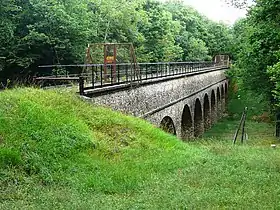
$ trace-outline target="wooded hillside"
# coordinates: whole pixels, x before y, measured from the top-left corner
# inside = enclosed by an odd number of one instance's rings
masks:
[[[221,23],[213,22],[193,9],[177,1],[171,1],[167,4],[151,0],[66,0],[2,0],[0,10],[0,77],[2,81],[18,79],[25,79],[36,74],[50,73],[37,68],[40,64],[71,64],[84,63],[85,49],[88,43],[109,42],[123,43],[130,42],[134,44],[138,62],[179,61],[211,60],[213,55],[220,53],[229,53],[232,41],[232,37],[229,27]]]

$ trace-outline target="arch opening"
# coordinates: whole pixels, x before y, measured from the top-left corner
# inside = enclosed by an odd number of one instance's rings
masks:
[[[168,116],[167,116],[165,117],[164,117],[160,124],[160,128],[164,131],[173,135],[176,135],[176,131],[174,123],[172,119]]]
[[[212,90],[211,95],[211,123],[213,124],[215,122],[216,118],[216,99],[214,90]]]
[[[228,85],[229,84],[225,83],[225,95],[229,94],[228,93]]]
[[[225,103],[225,91],[224,86],[222,83],[221,90],[221,100],[222,98],[221,103],[221,108],[222,114],[224,112],[226,108]]]
[[[217,87],[217,119],[218,121],[221,117],[222,107],[221,98],[220,89],[221,88]]]
[[[223,85],[222,84],[221,93],[221,98],[224,99],[225,97],[225,90]]]
[[[203,131],[203,125],[202,112],[202,108],[201,103],[199,99],[196,99],[195,105],[194,120],[194,137],[198,137],[202,135]]]
[[[221,98],[220,92],[220,88],[218,86],[217,89],[217,102],[220,102]]]
[[[193,135],[193,123],[191,114],[190,109],[188,105],[185,105],[184,109],[183,110],[181,126],[181,136],[183,140],[185,140],[191,138]]]
[[[204,129],[206,130],[210,128],[211,126],[210,105],[209,98],[207,94],[205,94],[204,99],[203,109],[204,119]]]
[[[225,100],[226,104],[228,100],[228,85],[229,84],[225,83]]]

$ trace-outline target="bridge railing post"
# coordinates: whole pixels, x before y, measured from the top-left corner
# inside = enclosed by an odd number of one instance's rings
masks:
[[[84,95],[84,77],[83,76],[79,76],[79,93],[80,95]]]
[[[120,83],[120,67],[121,66],[117,65],[117,83]]]
[[[101,65],[100,70],[100,85],[102,88],[103,84],[103,65]]]
[[[91,67],[91,81],[92,79],[91,84],[92,82],[92,86],[94,89],[94,82],[95,78],[94,73],[94,67]]]
[[[112,81],[110,81],[112,85],[114,83],[114,79],[116,79],[112,77],[114,77],[113,72],[112,66],[110,66],[110,80]]]

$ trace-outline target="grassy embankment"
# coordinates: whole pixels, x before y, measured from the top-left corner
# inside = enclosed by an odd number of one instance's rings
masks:
[[[253,122],[248,122],[248,131],[249,139],[246,144],[233,146],[231,140],[239,118],[231,114],[229,118],[219,123],[205,135],[203,139],[189,143],[184,143],[174,137],[163,132],[146,122],[103,108],[93,106],[79,100],[74,94],[32,89],[15,89],[6,91],[0,93],[0,209],[185,209],[200,208],[215,209],[227,208],[246,209],[261,209],[276,208],[280,206],[280,149],[270,149],[270,143],[278,143],[273,136],[273,127],[269,124]],[[241,102],[233,100],[232,104]]]

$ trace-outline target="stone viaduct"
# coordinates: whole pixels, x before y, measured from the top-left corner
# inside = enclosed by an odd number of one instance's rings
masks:
[[[108,106],[114,109],[145,119],[155,125],[170,133],[175,135],[183,140],[199,137],[205,131],[211,127],[222,115],[225,110],[225,106],[227,98],[229,84],[225,74],[227,68],[223,67],[191,73],[184,75],[178,75],[144,81],[139,85],[124,85],[114,86],[90,90],[86,90],[84,96],[96,104]]]

